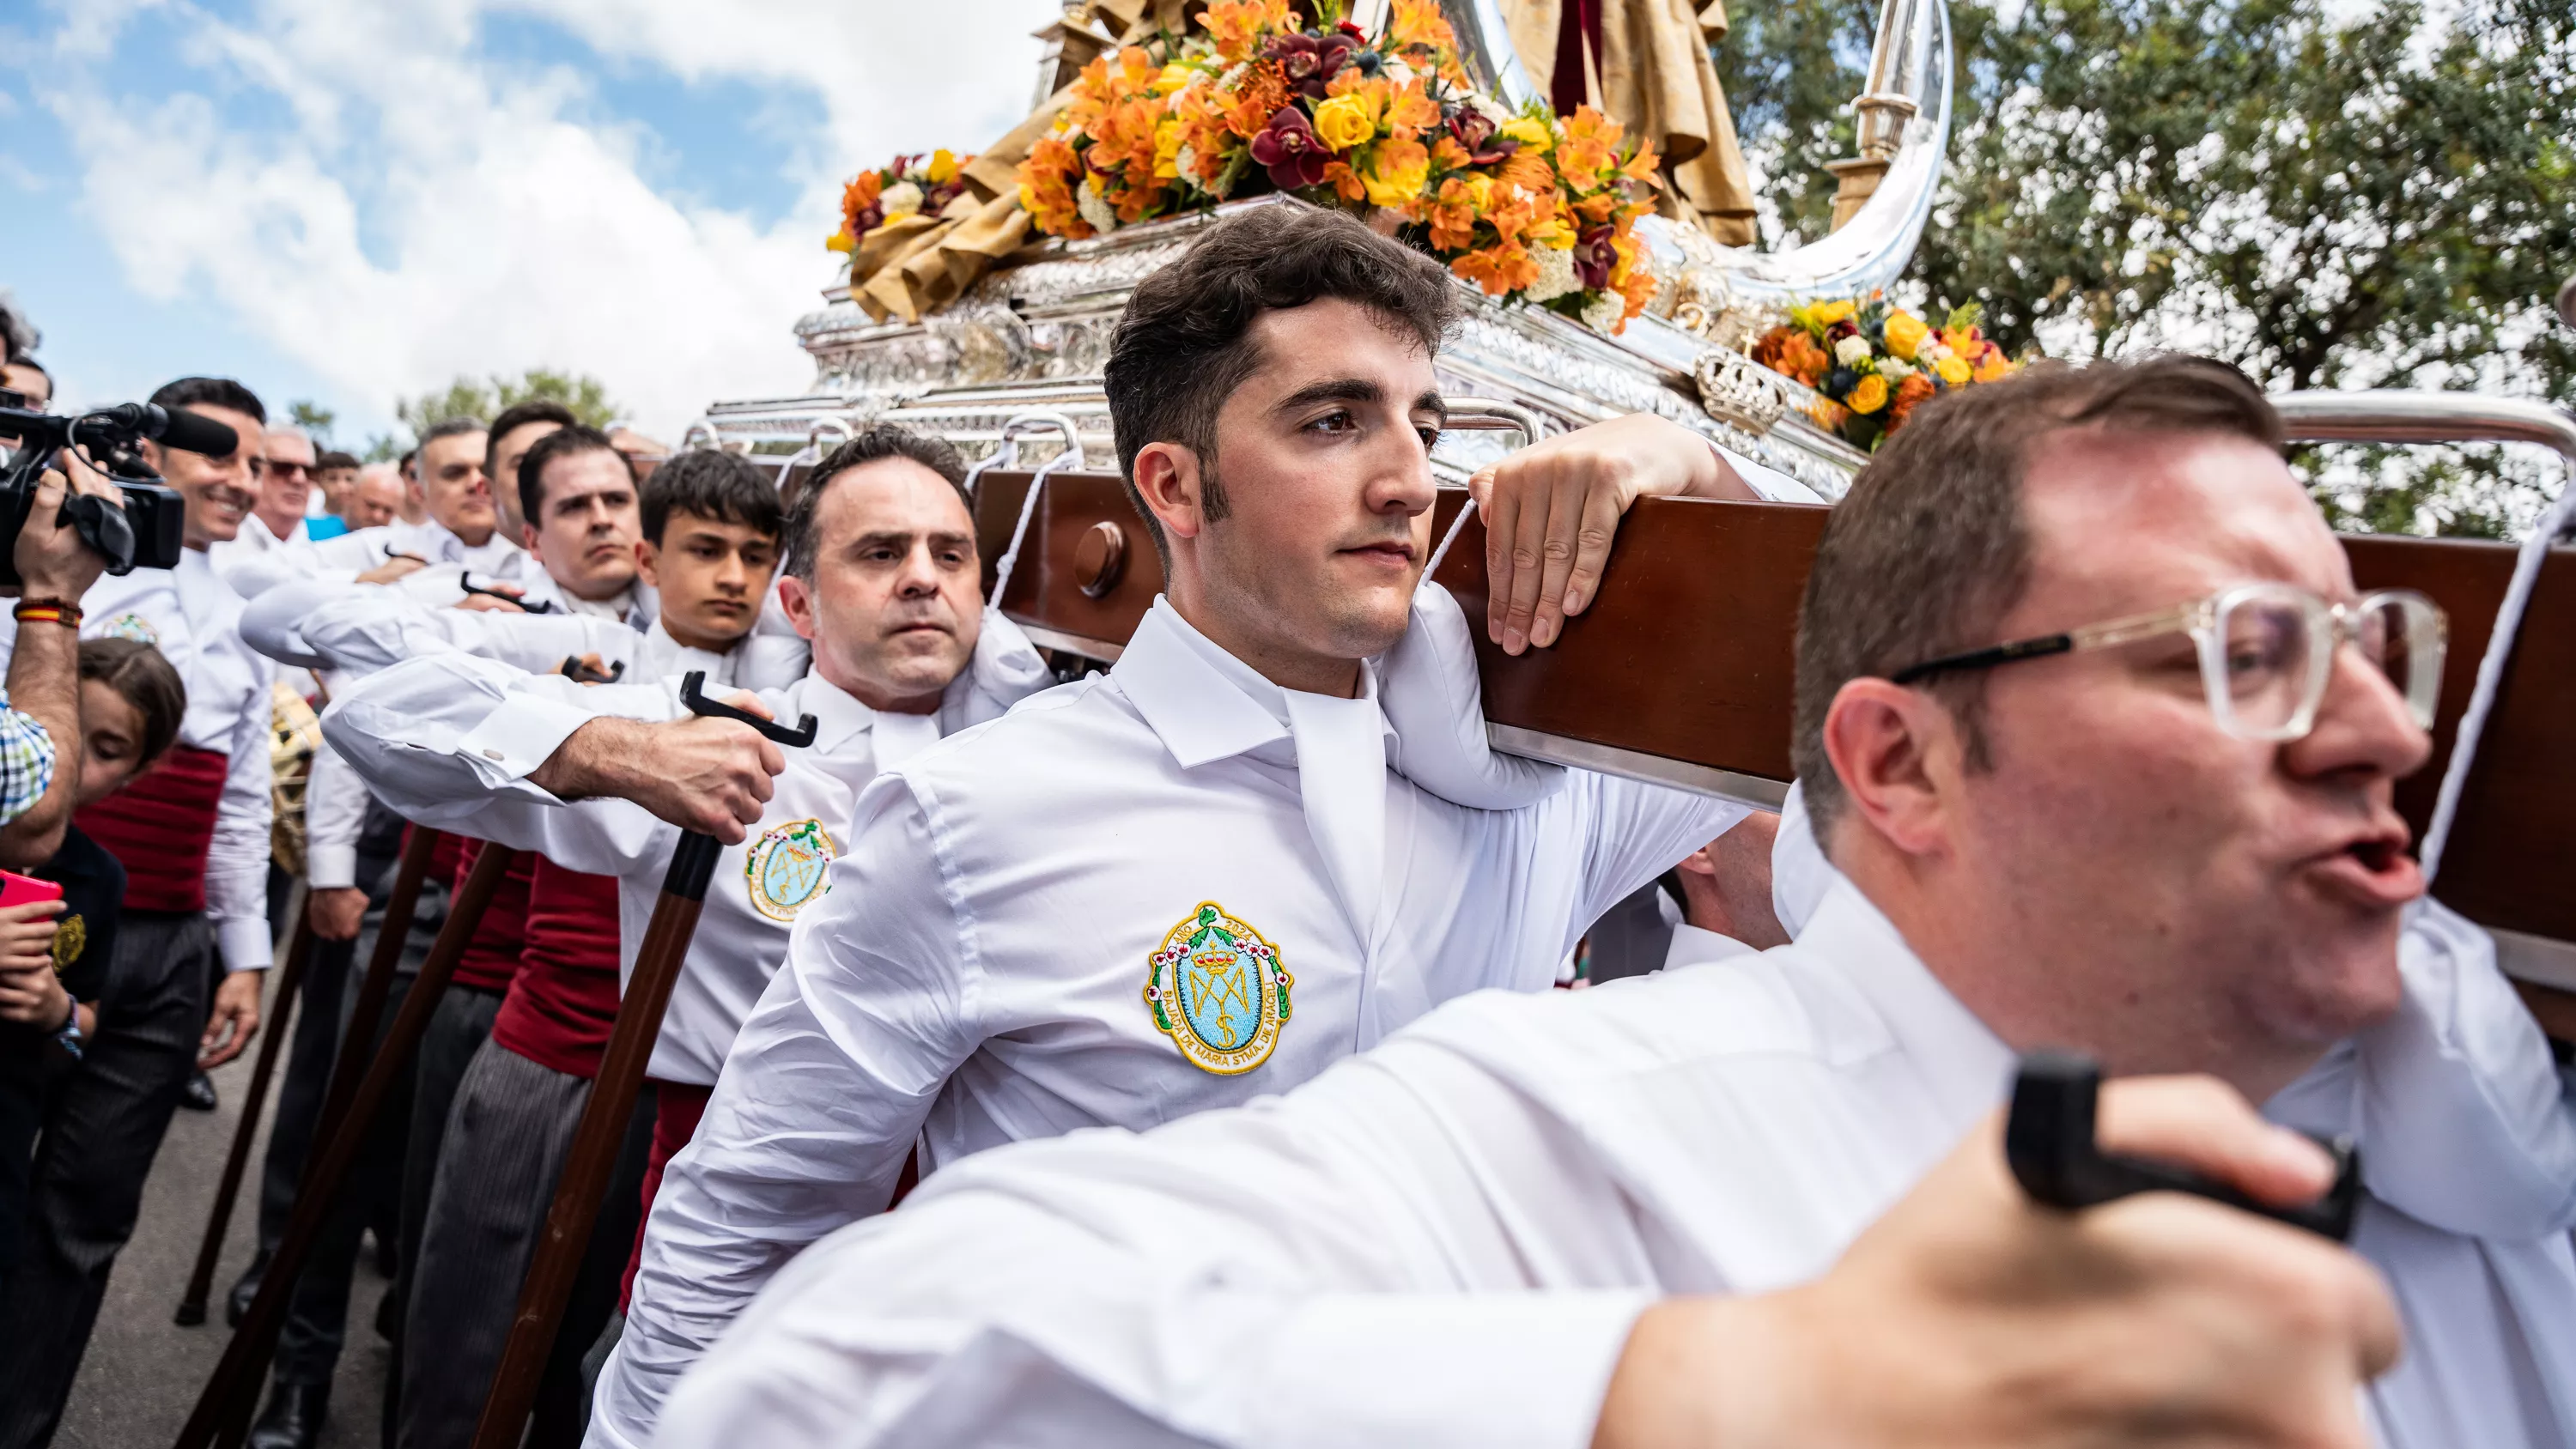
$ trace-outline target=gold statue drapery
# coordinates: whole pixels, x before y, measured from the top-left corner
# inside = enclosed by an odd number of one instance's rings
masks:
[[[1663,158],[1668,200],[1678,220],[1696,220],[1717,242],[1746,247],[1757,241],[1753,191],[1709,49],[1729,27],[1723,0],[1710,0],[1696,9],[1690,0],[1593,0],[1600,13],[1598,52],[1585,32],[1579,51],[1587,67],[1580,93],[1629,131],[1651,140]],[[1577,0],[1499,0],[1515,51],[1541,96],[1558,94],[1556,71],[1564,27],[1575,20]]]

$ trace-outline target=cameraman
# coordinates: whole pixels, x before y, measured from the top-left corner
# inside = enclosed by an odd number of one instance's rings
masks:
[[[13,550],[21,584],[18,594],[17,620],[57,621],[53,626],[28,629],[8,660],[5,689],[0,695],[0,771],[0,867],[25,872],[47,861],[58,847],[71,810],[76,781],[56,767],[57,752],[79,740],[76,613],[68,617],[46,607],[49,602],[80,599],[101,574],[105,560],[82,544],[74,528],[55,522],[67,488],[119,500],[115,487],[76,461],[65,464],[71,475],[47,471]]]
[[[69,648],[72,632],[155,644],[186,687],[179,737],[152,771],[76,815],[78,826],[120,861],[128,877],[94,1039],[48,1126],[48,1172],[36,1185],[24,1258],[0,1322],[0,1418],[0,1447],[44,1442],[54,1432],[118,1253],[133,1231],[146,1175],[192,1070],[231,1060],[259,1025],[261,976],[271,959],[265,893],[271,821],[270,664],[239,639],[240,601],[213,572],[207,548],[238,535],[264,474],[265,408],[251,392],[232,380],[194,377],[163,386],[150,402],[229,427],[236,447],[220,458],[143,442],[142,457],[181,497],[183,544],[178,566],[98,579],[78,600],[41,606],[33,588],[19,606],[18,648]]]

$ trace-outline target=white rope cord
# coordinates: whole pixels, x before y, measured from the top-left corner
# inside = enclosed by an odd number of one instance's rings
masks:
[[[1469,520],[1476,513],[1476,505],[1471,494],[1466,503],[1443,536],[1417,582],[1417,591],[1429,583]]]
[[[1039,467],[1032,477],[1016,521],[1009,545],[997,568],[995,583],[989,601],[997,607],[1006,596],[1034,510],[1048,478],[1055,472],[1075,461],[1077,454],[1069,448]]]
[[[2421,852],[2421,866],[2428,888],[2436,876],[2450,831],[2455,823],[2480,740],[2504,674],[2539,571],[2549,551],[2576,517],[2576,482],[2563,483],[2557,500],[2517,555],[2515,569],[2476,675],[2472,694],[2462,714]],[[2571,471],[2576,471],[2576,460],[2570,460]]]

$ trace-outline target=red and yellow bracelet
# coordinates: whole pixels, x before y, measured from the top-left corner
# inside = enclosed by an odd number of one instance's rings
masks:
[[[83,621],[83,612],[78,605],[55,599],[20,600],[13,610],[13,617],[20,622],[50,622],[77,630]]]

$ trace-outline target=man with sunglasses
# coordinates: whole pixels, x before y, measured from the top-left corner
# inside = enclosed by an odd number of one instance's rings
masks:
[[[1469,996],[1284,1096],[1159,1127],[1006,1146],[944,1168],[897,1212],[814,1245],[711,1352],[665,1407],[657,1445],[1212,1443],[1668,1445],[2564,1445],[2576,1439],[2576,1105],[2480,932],[2422,897],[2392,785],[2424,762],[2440,616],[2412,595],[2357,596],[2341,551],[2281,458],[2279,420],[2241,374],[2212,363],[2167,359],[2046,371],[1932,402],[1870,463],[1826,527],[1801,616],[1794,751],[1826,862],[1774,875],[1822,884],[1793,945],[1584,992]],[[2018,1053],[2047,1045],[2089,1052],[2118,1078],[2104,1093],[2104,1145],[2208,1171],[2271,1204],[2311,1200],[2329,1178],[2324,1155],[2246,1109],[2358,1139],[2366,1189],[2354,1245],[2387,1279],[2321,1238],[2202,1200],[2156,1193],[2068,1215],[2028,1204],[2004,1174],[1995,1110]]]

